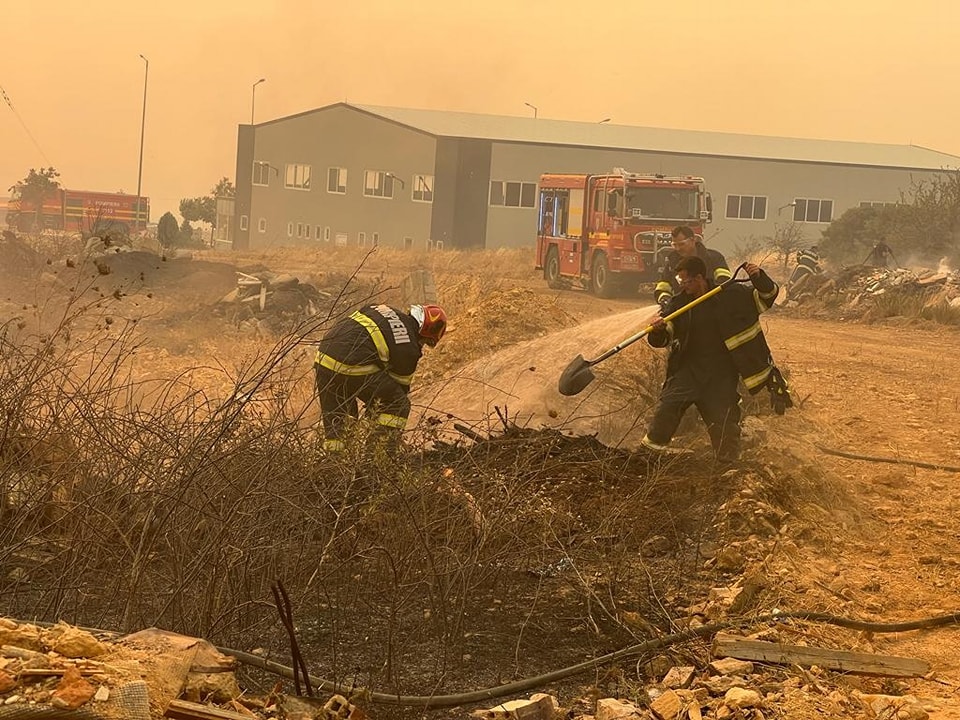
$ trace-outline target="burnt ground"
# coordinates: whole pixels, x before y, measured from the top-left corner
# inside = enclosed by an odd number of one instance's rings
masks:
[[[739,616],[773,608],[817,610],[879,621],[911,619],[960,609],[960,527],[956,473],[897,464],[854,461],[822,453],[818,445],[889,458],[960,466],[960,394],[953,379],[960,376],[956,330],[942,326],[864,325],[836,320],[788,317],[773,310],[764,324],[777,361],[788,371],[799,406],[783,418],[762,414],[751,425],[755,443],[740,471],[722,478],[692,469],[689,457],[655,473],[662,486],[650,488],[648,463],[623,452],[600,449],[590,440],[563,439],[549,433],[518,433],[465,449],[442,448],[423,457],[424,468],[439,478],[451,467],[456,486],[478,499],[488,514],[509,506],[494,491],[507,478],[527,478],[521,485],[549,512],[549,521],[532,527],[527,553],[513,547],[500,563],[476,568],[469,594],[441,617],[436,598],[393,607],[365,583],[351,584],[347,569],[332,585],[304,590],[295,609],[310,671],[318,675],[354,679],[379,690],[427,694],[479,688],[557,668],[668,631],[671,627],[725,617],[730,609],[711,597],[710,588],[748,585],[755,590],[736,609]],[[920,657],[932,663],[936,678],[895,683],[834,676],[828,682],[846,688],[911,692],[929,700],[932,718],[960,717],[955,705],[960,672],[956,651],[960,638],[956,628],[873,636],[812,626],[779,630],[788,641]],[[663,668],[625,662],[615,669],[570,680],[552,688],[568,706],[592,694],[631,696],[642,680]],[[583,293],[546,291],[532,278],[508,282],[530,290],[560,309],[571,322],[634,307],[634,300],[598,300]],[[191,302],[215,302],[215,283],[234,279],[232,267],[197,287],[163,296],[171,306],[156,309],[158,315],[194,312]],[[251,635],[245,649],[266,645],[278,660],[286,660],[283,630],[275,620]],[[456,491],[450,533],[472,535],[470,508]],[[708,655],[688,647],[681,658],[701,667]],[[205,327],[184,328],[176,329],[193,339]],[[424,497],[448,498],[450,487]],[[397,713],[376,707],[376,718]],[[394,652],[383,651],[392,632]],[[827,715],[857,717],[853,710]],[[806,716],[782,707],[788,717]]]

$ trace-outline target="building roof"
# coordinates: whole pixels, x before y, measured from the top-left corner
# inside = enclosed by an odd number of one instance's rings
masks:
[[[348,103],[339,104],[439,137],[471,138],[514,143],[557,145],[712,156],[929,170],[960,167],[960,157],[914,145],[902,145],[794,138],[621,125],[609,123],[581,122],[431,110],[423,110]]]

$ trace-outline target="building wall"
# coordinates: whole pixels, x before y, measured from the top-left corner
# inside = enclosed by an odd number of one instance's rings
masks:
[[[832,218],[836,219],[846,210],[864,201],[898,202],[901,191],[907,191],[914,181],[932,176],[932,172],[882,168],[758,160],[501,143],[493,143],[490,176],[494,180],[537,182],[542,172],[580,172],[603,173],[620,166],[631,172],[654,172],[669,175],[689,174],[702,176],[713,199],[713,220],[705,232],[706,244],[726,253],[751,236],[773,236],[777,226],[793,222],[795,208],[786,206],[797,198],[833,200]],[[537,221],[537,209],[489,206],[485,247],[521,247],[535,244]],[[728,194],[766,197],[765,220],[726,218]],[[803,222],[801,226],[808,242],[817,242],[829,223]]]
[[[491,141],[456,138],[440,138],[437,142],[436,171],[436,194],[432,218],[432,234],[434,239],[442,242],[445,249],[455,248],[462,249],[484,247],[486,235],[487,205],[490,176]]]
[[[355,246],[362,231],[367,246],[371,246],[373,233],[379,233],[379,244],[387,246],[403,246],[405,238],[411,238],[414,247],[425,247],[430,235],[432,203],[413,200],[414,174],[434,176],[436,142],[433,137],[342,106],[334,107],[254,127],[253,162],[267,162],[270,166],[267,186],[252,185],[248,220],[250,247],[257,248],[284,245],[336,244],[338,237]],[[364,196],[364,175],[367,170],[388,172],[403,180],[404,186],[394,180],[393,199]],[[310,189],[291,189],[284,186],[287,164],[310,165]],[[329,193],[327,189],[329,167],[338,167],[347,169],[346,194]],[[297,236],[298,224],[309,229],[309,237]],[[235,234],[242,236],[239,209]],[[264,231],[259,230],[261,218],[266,222]],[[238,191],[238,207],[243,202]],[[323,240],[328,229],[329,241]],[[292,237],[288,230],[292,222]]]

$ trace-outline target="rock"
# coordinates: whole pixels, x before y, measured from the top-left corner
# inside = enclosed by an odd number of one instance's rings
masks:
[[[521,699],[509,701],[492,708],[477,710],[470,714],[474,717],[485,720],[551,720],[560,711],[556,700],[552,695],[537,693],[529,699]]]
[[[93,698],[95,691],[94,687],[82,677],[80,671],[75,667],[70,666],[65,672],[51,698],[51,704],[58,709],[75,710]]]
[[[4,627],[0,627],[0,645],[8,645],[35,651],[42,651],[41,634],[39,628],[33,625],[28,624],[18,625],[14,622],[14,627],[10,628]]]
[[[734,687],[727,691],[724,697],[724,704],[731,708],[737,709],[758,707],[762,705],[762,699],[759,693],[753,690],[738,687]]]
[[[58,623],[57,625],[44,632],[42,638],[44,644],[51,650],[65,657],[72,658],[94,658],[106,652],[106,648],[90,633],[63,623]]]
[[[684,705],[679,696],[672,690],[667,690],[653,701],[649,706],[654,715],[660,720],[675,720],[680,716],[684,709]]]
[[[0,693],[5,693],[10,691],[17,685],[17,681],[3,670],[0,670]]]
[[[204,673],[190,672],[187,677],[183,690],[184,698],[192,702],[201,702],[210,701],[220,703],[225,703],[241,695],[241,691],[237,682],[235,675],[231,672]]]
[[[691,683],[696,672],[694,666],[677,666],[671,668],[663,678],[662,683],[665,687],[675,689],[688,687]]]
[[[740,660],[733,658],[723,658],[711,662],[709,666],[714,673],[721,676],[738,675],[748,675],[754,673],[754,664],[749,661]]]
[[[716,696],[723,695],[732,688],[737,687],[741,687],[746,684],[745,680],[737,676],[722,676],[699,680],[698,684],[707,690],[711,695]]]
[[[634,719],[638,720],[644,716],[640,709],[631,703],[611,698],[603,698],[597,701],[597,707],[595,715],[595,720],[621,720]]]
[[[911,695],[896,696],[877,694],[854,693],[854,695],[873,717],[886,719],[909,720],[927,720],[929,715],[917,698]]]
[[[714,558],[716,568],[722,571],[739,571],[745,566],[746,559],[737,547],[731,546],[725,546]]]
[[[106,702],[110,696],[110,692],[108,687],[102,684],[97,690],[92,699],[96,702]]]

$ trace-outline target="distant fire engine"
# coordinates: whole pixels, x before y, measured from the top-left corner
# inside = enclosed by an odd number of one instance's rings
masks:
[[[110,225],[129,232],[138,227],[144,230],[149,220],[149,198],[139,197],[139,224],[137,220],[138,196],[121,193],[112,193],[58,189],[44,198],[39,214],[35,205],[15,194],[9,199],[7,209],[7,225],[22,232],[37,230],[57,230],[69,232],[92,232],[99,226]]]
[[[689,225],[697,234],[702,234],[704,224],[712,220],[712,201],[701,177],[630,173],[616,167],[612,174],[543,174],[540,179],[540,196],[536,267],[543,270],[544,277],[551,287],[567,287],[574,281],[600,297],[611,297],[620,292],[635,292],[640,283],[654,280],[662,256],[670,247],[672,229],[678,225]]]

